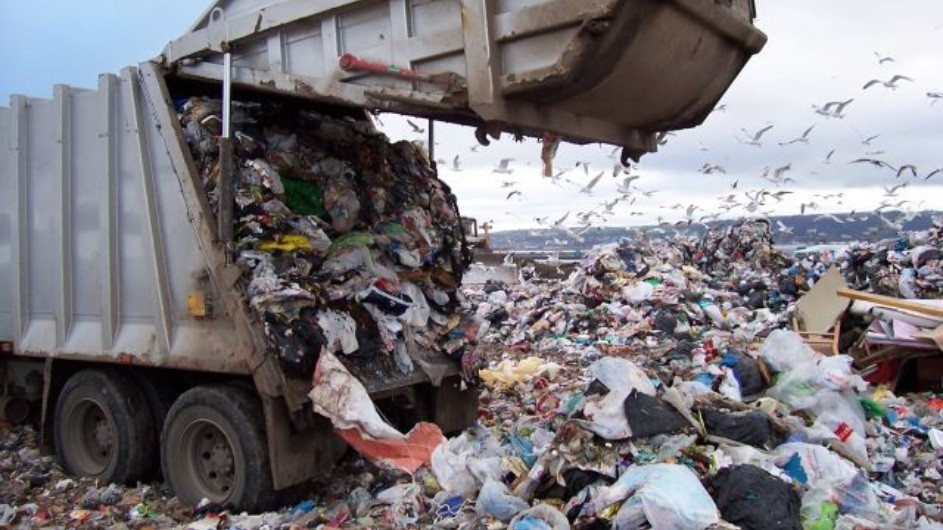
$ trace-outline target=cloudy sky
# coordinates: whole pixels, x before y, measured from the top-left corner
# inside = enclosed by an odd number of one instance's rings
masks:
[[[757,0],[757,24],[770,38],[764,50],[751,61],[722,100],[725,110],[714,112],[702,126],[672,135],[658,153],[645,156],[633,170],[636,203],[618,202],[605,224],[626,225],[685,219],[687,205],[696,205],[695,218],[719,211],[720,197],[735,194],[735,202],[747,204],[745,193],[764,189],[793,192],[750,212],[739,205],[723,216],[732,217],[768,212],[798,214],[802,203],[812,212],[871,212],[884,201],[908,201],[902,207],[943,209],[943,170],[929,180],[922,178],[943,164],[943,103],[926,95],[943,91],[943,2],[936,0]],[[13,93],[49,97],[55,82],[94,88],[98,73],[114,71],[158,54],[167,42],[184,32],[206,6],[196,0],[96,0],[91,10],[88,3],[47,0],[25,2],[0,1],[0,105]],[[461,171],[440,166],[440,173],[458,195],[464,214],[492,221],[498,229],[538,226],[536,218],[554,220],[571,210],[571,219],[619,196],[616,187],[626,175],[612,178],[611,146],[561,146],[555,164],[558,170],[585,164],[564,174],[558,186],[540,176],[539,145],[532,139],[521,144],[505,140],[471,151],[476,142],[470,129],[439,123],[435,157],[449,161],[459,154]],[[381,116],[386,131],[394,139],[423,139],[395,116]],[[880,159],[895,167],[913,163],[918,174],[895,177],[895,171],[848,162],[863,157]],[[841,120],[817,115],[812,106],[852,98]],[[778,188],[762,177],[765,168],[772,170],[789,165],[783,176],[794,180]],[[914,80],[898,82],[900,88],[862,87],[871,79],[885,80],[899,74]],[[744,144],[744,129],[753,132],[772,124],[760,147]],[[576,191],[601,171],[607,172],[590,195]],[[513,158],[510,176],[491,172],[501,158]],[[697,171],[706,164],[720,165],[726,173],[705,174]],[[781,144],[798,137],[811,126],[807,143]],[[908,185],[886,198],[885,186]],[[894,61],[878,62],[877,53]],[[512,189],[522,192],[506,200]]]

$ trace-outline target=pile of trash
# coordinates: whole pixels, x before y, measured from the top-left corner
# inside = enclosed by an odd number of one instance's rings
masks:
[[[943,223],[937,222],[930,230],[915,232],[899,238],[878,243],[858,243],[851,245],[839,259],[846,280],[851,288],[900,298],[923,299],[943,299]]]
[[[823,273],[824,261],[787,262],[734,252],[728,261],[703,270],[691,244],[641,240],[598,248],[562,283],[530,279],[513,286],[494,281],[456,291],[457,315],[447,340],[462,350],[466,378],[479,384],[481,405],[477,424],[451,439],[417,426],[407,437],[423,448],[393,462],[350,456],[333,475],[315,481],[301,503],[291,501],[279,512],[255,515],[229,513],[219,506],[180,507],[167,501],[159,487],[142,490],[81,484],[100,497],[109,491],[127,497],[120,510],[95,512],[121,515],[100,525],[206,530],[413,528],[520,530],[708,530],[943,530],[943,399],[938,393],[896,394],[892,384],[871,384],[850,355],[834,351],[839,341],[820,342],[786,329],[819,323],[817,319],[795,320],[807,310],[821,312],[820,291],[843,280],[836,268]],[[340,368],[346,355],[324,347],[315,374],[314,406],[331,407],[332,384],[344,385],[353,401],[326,412],[333,420],[342,415],[363,433],[356,442],[387,443],[384,424],[354,378]],[[44,509],[37,494],[53,497],[60,473],[26,448],[17,455],[53,478],[33,481],[34,470],[11,477],[9,483],[35,483],[32,494],[6,497],[12,524],[27,528]],[[823,334],[852,311],[846,298],[828,317]],[[801,275],[809,281],[795,295],[780,289],[784,279]],[[59,525],[68,525],[69,511],[48,516]],[[131,519],[149,508],[151,520]],[[164,520],[153,514],[160,505],[168,511]]]
[[[234,178],[234,260],[242,270],[246,299],[263,323],[270,343],[287,374],[310,379],[322,350],[335,354],[361,379],[389,378],[390,374],[410,374],[426,355],[450,354],[460,358],[462,345],[450,341],[449,334],[457,325],[457,291],[469,259],[455,198],[435,173],[422,149],[409,142],[392,143],[365,118],[330,115],[274,103],[233,102],[232,119],[236,174]],[[176,101],[186,139],[198,167],[205,192],[214,210],[219,208],[221,101],[194,97]]]

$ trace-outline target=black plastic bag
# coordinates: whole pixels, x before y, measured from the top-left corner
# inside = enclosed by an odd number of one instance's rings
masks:
[[[624,402],[625,412],[633,437],[645,438],[663,434],[674,434],[693,430],[692,424],[677,411],[661,399],[633,390]]]
[[[758,361],[749,355],[741,354],[737,354],[737,364],[734,368],[741,390],[743,396],[750,396],[761,393],[767,388],[761,373]]]
[[[752,411],[744,413],[725,413],[714,410],[705,409],[701,411],[705,425],[709,434],[729,439],[763,449],[769,449],[775,446],[776,438],[771,419],[764,413],[760,411]]]
[[[802,530],[800,511],[801,502],[798,494],[790,485],[756,466],[748,465],[741,465],[721,469],[710,481],[711,494],[725,521],[740,526],[742,530]]]

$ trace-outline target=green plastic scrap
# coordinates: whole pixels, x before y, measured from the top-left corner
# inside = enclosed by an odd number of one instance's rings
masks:
[[[861,406],[863,407],[866,417],[869,420],[876,418],[884,418],[886,415],[886,411],[880,404],[869,398],[860,399]]]
[[[285,200],[286,204],[293,213],[300,215],[307,215],[324,216],[326,212],[324,201],[324,192],[315,184],[311,182],[291,179],[282,177],[282,180],[285,191]]]
[[[817,520],[804,522],[803,526],[805,530],[834,530],[839,513],[838,506],[832,503],[824,503],[821,507],[820,515]]]
[[[372,245],[374,241],[373,237],[371,234],[363,232],[350,232],[339,237],[333,241],[329,250],[331,253],[341,249],[352,248],[368,247]]]

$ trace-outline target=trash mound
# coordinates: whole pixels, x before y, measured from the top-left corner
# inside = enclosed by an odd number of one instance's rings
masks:
[[[445,353],[461,356],[462,343],[449,342],[449,332],[456,327],[457,290],[469,261],[456,201],[446,184],[439,180],[421,148],[407,142],[392,144],[365,118],[340,117],[271,103],[234,102],[232,116],[235,160],[234,257],[242,272],[241,286],[286,374],[309,378],[316,367],[321,348],[336,354],[359,379],[387,379],[393,374],[410,374],[427,356]],[[177,101],[180,120],[209,202],[215,212],[219,209],[221,101],[195,97]]]
[[[789,261],[788,257],[774,247],[771,223],[766,219],[750,219],[739,221],[729,226],[709,229],[691,248],[694,260],[704,272],[717,276],[733,273],[738,264],[748,263],[755,269],[772,270],[786,268]]]
[[[937,221],[930,230],[907,234],[899,238],[875,243],[856,243],[849,246],[837,260],[842,269],[846,281],[851,288],[899,298],[924,299],[943,299],[943,223]]]

